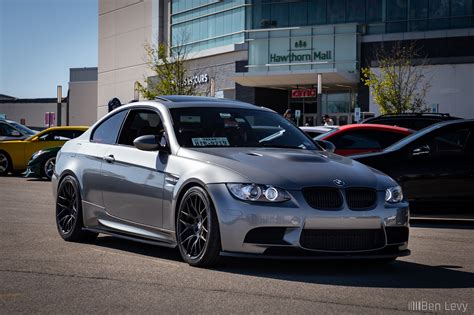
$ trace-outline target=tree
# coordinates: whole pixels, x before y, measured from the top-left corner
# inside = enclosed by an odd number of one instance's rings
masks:
[[[157,45],[145,44],[145,50],[147,57],[147,64],[156,76],[145,78],[145,85],[137,81],[136,84],[139,91],[146,99],[154,99],[160,95],[194,95],[196,91],[195,86],[189,78],[191,77],[186,65],[187,54],[185,45],[178,45],[169,50],[166,44],[161,43]]]
[[[378,105],[382,114],[398,114],[408,112],[427,112],[425,97],[430,87],[429,81],[424,75],[423,68],[427,63],[427,57],[419,59],[419,51],[414,41],[404,45],[397,41],[390,50],[385,50],[382,48],[376,51],[376,60],[380,71],[376,72],[370,68],[362,68],[362,82],[371,89],[375,101]],[[415,60],[417,63],[415,67]]]

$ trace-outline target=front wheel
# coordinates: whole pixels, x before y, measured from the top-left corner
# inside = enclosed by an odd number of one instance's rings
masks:
[[[8,154],[4,152],[0,151],[0,176],[2,176],[7,175],[11,168],[11,160]]]
[[[220,259],[220,247],[221,249],[219,226],[215,210],[207,193],[203,188],[195,186],[189,189],[184,195],[178,209],[176,227],[176,236],[179,250],[184,260],[192,266],[201,267],[210,267],[219,263]]]
[[[67,175],[61,182],[58,188],[56,204],[56,222],[58,231],[63,240],[77,242],[86,241],[90,241],[96,238],[98,234],[83,230],[84,225],[83,224],[81,199],[78,182],[73,176]]]
[[[42,172],[44,174],[41,174],[49,180],[51,180],[52,176],[53,175],[56,161],[56,157],[50,157],[43,163]]]

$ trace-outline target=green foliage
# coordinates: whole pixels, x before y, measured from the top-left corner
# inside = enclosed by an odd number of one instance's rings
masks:
[[[148,59],[147,62],[148,66],[156,76],[145,78],[145,85],[137,81],[136,84],[143,97],[150,100],[154,99],[160,95],[195,95],[195,86],[187,80],[189,76],[185,61],[187,56],[184,46],[175,47],[170,50],[165,44],[153,45],[145,44],[145,51]]]
[[[370,68],[361,68],[362,77],[361,80],[370,88],[375,101],[378,105],[382,114],[398,114],[408,112],[423,112],[427,111],[425,100],[426,94],[430,87],[428,80],[426,80],[423,69],[426,64],[426,58],[422,59],[416,67],[413,62],[418,56],[416,47],[414,42],[403,47],[398,41],[389,52],[379,50],[376,54],[376,58],[378,63],[379,71],[375,72]]]

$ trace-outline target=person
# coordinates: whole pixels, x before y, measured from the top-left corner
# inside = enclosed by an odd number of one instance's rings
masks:
[[[292,113],[291,109],[287,109],[284,114],[283,117],[284,115],[284,119],[285,118],[291,122],[295,122],[294,121],[292,117]]]
[[[325,116],[324,114],[324,126],[332,126],[334,125],[334,121],[330,118],[330,116],[326,114]]]

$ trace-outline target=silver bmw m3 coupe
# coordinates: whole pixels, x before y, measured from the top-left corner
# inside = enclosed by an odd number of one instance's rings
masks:
[[[389,261],[408,254],[408,205],[398,184],[389,177],[358,162],[327,152],[290,122],[271,110],[240,102],[197,97],[171,96],[151,101],[135,103],[118,108],[99,121],[81,136],[66,143],[58,154],[52,182],[56,206],[56,220],[59,233],[65,241],[91,241],[100,233],[168,247],[177,247],[186,262],[194,266],[213,266],[224,256],[306,259],[374,259]]]

